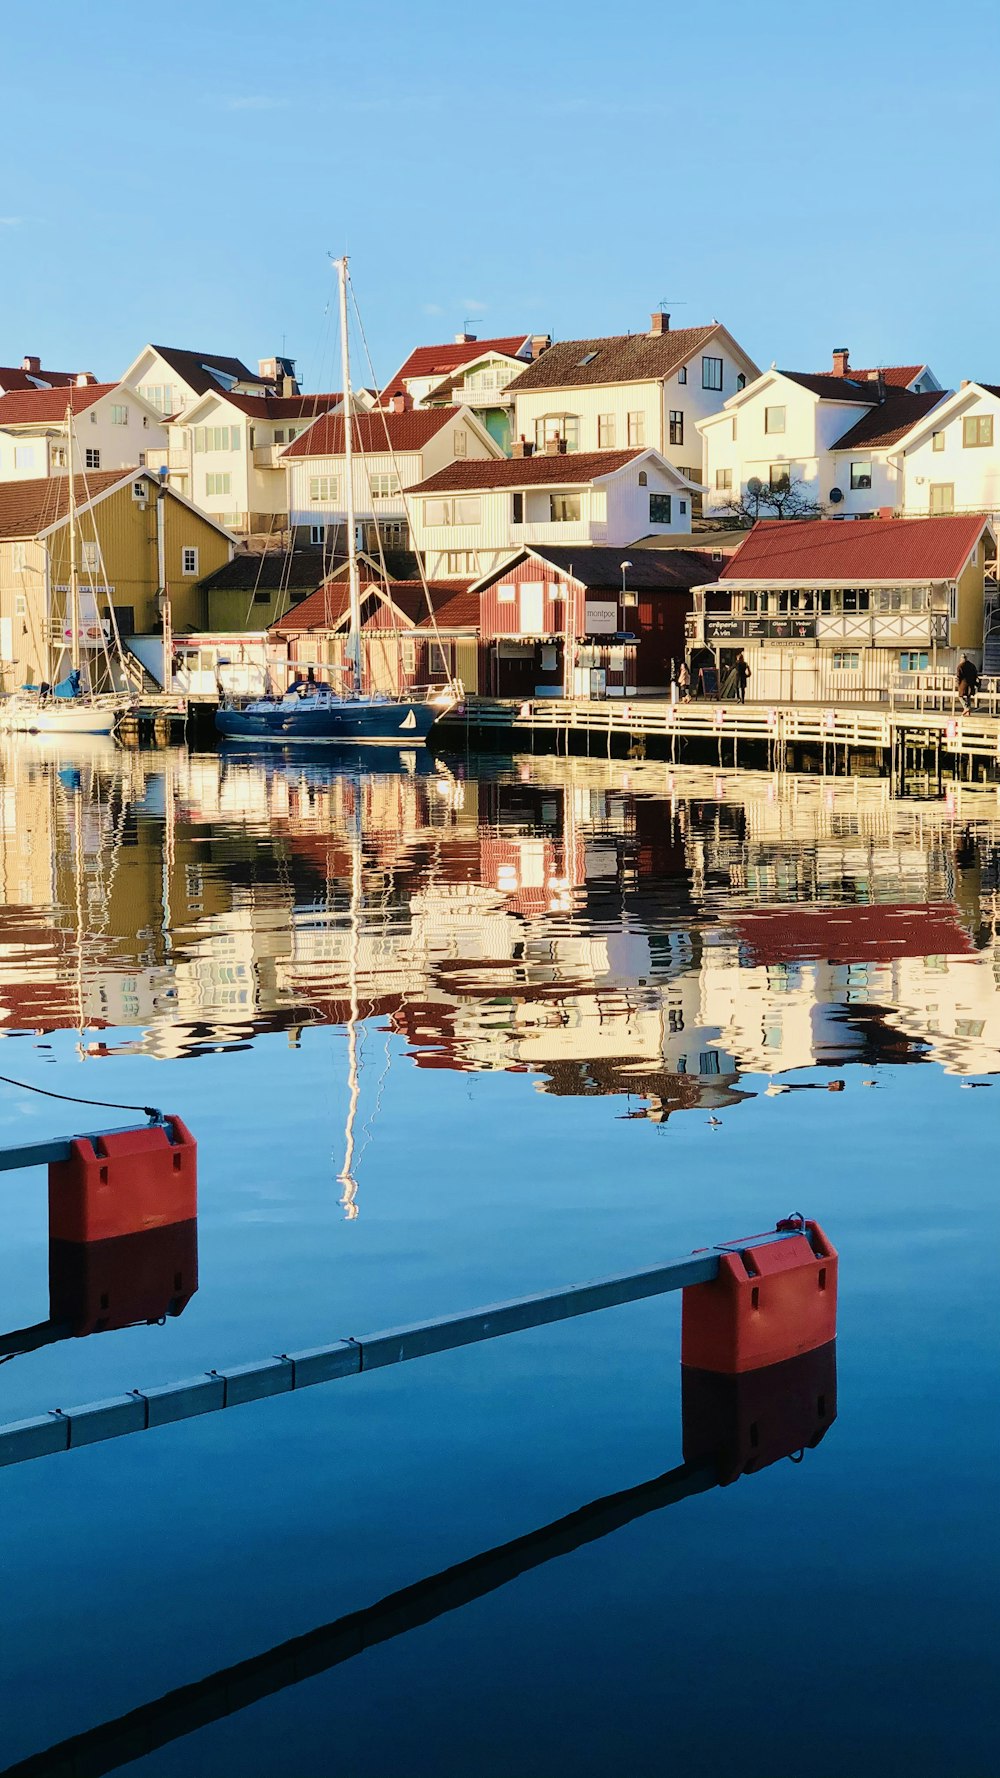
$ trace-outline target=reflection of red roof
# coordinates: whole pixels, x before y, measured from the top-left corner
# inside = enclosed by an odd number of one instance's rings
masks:
[[[876,903],[829,907],[786,906],[745,911],[732,924],[756,967],[816,961],[846,964],[869,961],[887,963],[899,958],[970,954],[974,949],[970,937],[958,921],[958,911],[953,903],[905,905]]]

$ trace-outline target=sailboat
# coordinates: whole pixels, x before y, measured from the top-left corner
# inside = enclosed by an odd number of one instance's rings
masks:
[[[348,258],[344,256],[335,261],[338,277],[344,416],[344,441],[349,591],[349,629],[343,691],[311,680],[293,687],[281,697],[260,697],[242,703],[228,698],[221,703],[215,717],[218,733],[229,739],[286,744],[291,742],[404,745],[425,740],[442,707],[419,699],[402,699],[379,693],[364,694],[362,684],[360,583],[353,486],[352,396],[348,338]]]
[[[45,672],[42,685],[26,687],[0,702],[0,730],[36,734],[81,735],[109,735],[129,699],[119,694],[96,694],[84,685],[82,671],[80,587],[79,581],[76,482],[73,458],[74,438],[72,408],[67,408],[69,470],[67,477],[69,557],[69,580],[66,621],[69,634],[70,670],[63,679],[53,682],[50,620],[46,615]],[[55,656],[58,665],[65,653],[64,644]]]

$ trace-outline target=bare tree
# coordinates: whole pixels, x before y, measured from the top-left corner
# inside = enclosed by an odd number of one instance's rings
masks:
[[[821,516],[821,508],[809,493],[807,486],[802,480],[789,474],[776,482],[766,483],[753,476],[738,493],[734,493],[724,507],[714,509],[713,514],[741,527],[751,526],[761,519],[813,519]]]

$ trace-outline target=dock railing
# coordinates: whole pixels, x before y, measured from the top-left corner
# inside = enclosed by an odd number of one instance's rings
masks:
[[[963,712],[963,703],[957,689],[954,671],[914,671],[897,673],[890,679],[890,707],[893,712],[911,710],[957,715]],[[995,676],[980,675],[972,710],[978,715],[1000,716],[1000,680]]]

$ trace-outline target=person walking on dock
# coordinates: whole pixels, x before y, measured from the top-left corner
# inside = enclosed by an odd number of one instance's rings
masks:
[[[741,704],[745,703],[747,686],[751,673],[742,650],[738,653],[735,665],[736,683],[736,697]]]
[[[691,696],[691,676],[686,662],[683,658],[678,669],[676,681],[681,701],[689,704]]]
[[[970,712],[978,687],[978,670],[963,652],[959,661],[956,676],[957,691],[966,712]]]

